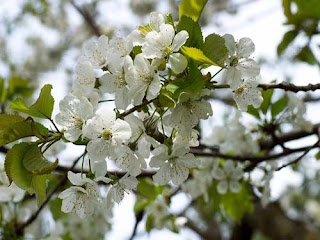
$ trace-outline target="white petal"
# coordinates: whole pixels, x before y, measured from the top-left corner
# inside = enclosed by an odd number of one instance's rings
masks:
[[[114,123],[114,124],[111,128],[112,134],[112,138],[122,143],[126,142],[131,136],[131,130],[130,125],[126,122],[120,119],[117,119]]]
[[[174,52],[178,52],[180,48],[184,45],[189,37],[188,32],[184,30],[176,34],[174,38],[172,43],[171,50]]]
[[[242,86],[241,72],[236,68],[232,66],[229,66],[226,73],[226,82],[230,85],[231,89],[237,89]]]
[[[184,71],[186,68],[188,64],[188,62],[185,56],[179,53],[172,53],[174,54],[170,54],[168,63],[173,71],[177,74],[178,74]]]
[[[237,66],[237,67],[241,73],[242,78],[253,78],[259,75],[260,73],[260,68],[258,64],[252,59],[248,59],[241,61]]]
[[[228,51],[230,56],[234,55],[236,46],[234,38],[231,34],[226,34],[222,36],[224,38],[226,47],[227,47]]]
[[[224,181],[220,181],[217,186],[217,191],[221,194],[225,194],[228,190],[228,183],[225,179]]]
[[[250,38],[241,38],[237,46],[237,55],[240,57],[247,58],[253,53],[255,49],[255,45],[254,44]]]
[[[237,193],[241,190],[241,186],[239,182],[237,181],[230,181],[229,187],[230,187],[231,192]]]

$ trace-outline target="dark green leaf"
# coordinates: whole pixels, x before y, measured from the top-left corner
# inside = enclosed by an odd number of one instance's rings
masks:
[[[263,101],[260,107],[261,111],[265,114],[266,114],[270,105],[272,96],[273,94],[273,89],[268,89],[270,90],[262,91],[262,95]]]
[[[318,62],[309,46],[305,46],[305,47],[301,49],[301,50],[295,57],[296,60],[302,61],[307,63],[311,65],[315,64],[319,63]]]
[[[228,51],[225,45],[225,40],[220,36],[216,34],[211,34],[207,36],[205,40],[203,49],[202,49],[204,54],[215,63],[220,66],[223,67],[225,63],[225,61],[228,56]]]
[[[8,82],[8,94],[7,98],[11,100],[15,95],[20,95],[24,97],[30,97],[32,94],[34,90],[33,88],[29,86],[31,82],[30,80],[23,79],[17,76],[14,76],[10,78]]]
[[[281,55],[285,50],[297,36],[299,32],[296,30],[291,30],[287,32],[286,32],[283,37],[277,48],[277,51],[278,55]]]
[[[251,105],[249,105],[247,111],[247,113],[251,114],[253,116],[258,119],[260,119],[260,117],[259,110],[255,108]]]
[[[159,100],[159,101],[162,107],[167,107],[172,108],[176,106],[176,101],[177,100],[173,99],[173,95],[172,92],[168,91],[168,90],[164,88],[160,91]]]
[[[47,129],[42,125],[33,121],[31,118],[29,118],[25,120],[21,117],[17,115],[0,115],[0,146],[2,146],[17,140],[25,137],[36,136],[40,137],[48,135],[48,129]]]
[[[272,104],[271,108],[271,112],[272,118],[274,118],[281,112],[285,109],[288,103],[288,97],[284,97],[279,99],[274,103]]]
[[[147,218],[145,227],[147,232],[149,233],[152,229],[154,225],[154,217],[153,215],[149,215]]]
[[[185,46],[199,48],[197,49],[202,49],[203,45],[203,38],[201,29],[198,23],[194,21],[189,17],[183,15],[177,27],[177,31],[179,32],[183,30],[187,31],[189,35],[189,37],[186,43],[185,42]]]
[[[195,21],[197,22],[201,15],[202,11],[206,4],[208,0],[182,0],[179,6],[179,18],[181,19],[182,16],[186,16],[190,17]]]
[[[24,166],[30,173],[38,175],[41,174],[45,174],[49,173],[55,169],[57,167],[58,163],[58,158],[55,162],[51,162],[44,158],[43,154],[42,154],[40,149],[37,145],[33,144],[35,145],[31,145],[29,149],[24,156],[23,163]]]
[[[48,84],[43,87],[39,96],[36,102],[30,107],[27,106],[21,98],[19,98],[12,102],[11,103],[10,107],[14,110],[19,111],[17,112],[22,112],[31,116],[48,119],[50,119],[52,114],[54,104],[54,100],[51,94],[52,86]]]
[[[248,186],[243,184],[242,187],[241,191],[238,193],[227,192],[226,194],[222,195],[221,196],[221,203],[220,203],[226,213],[238,223],[240,223],[242,218],[246,212],[252,212],[254,208],[253,199]]]

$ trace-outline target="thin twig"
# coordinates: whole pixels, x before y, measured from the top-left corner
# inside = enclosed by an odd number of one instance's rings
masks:
[[[128,115],[136,111],[141,109],[151,103],[154,99],[148,101],[147,100],[143,102],[143,103],[128,110],[118,115],[119,118],[123,118]]]
[[[304,153],[296,159],[295,160],[285,164],[276,169],[276,171],[280,171],[282,169],[286,167],[297,163],[311,151],[309,150],[312,150],[314,148],[319,147],[319,145],[320,141],[318,140],[315,144],[306,149]]]

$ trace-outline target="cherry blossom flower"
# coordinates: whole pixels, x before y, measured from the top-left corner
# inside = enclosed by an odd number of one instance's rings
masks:
[[[239,182],[243,175],[243,171],[241,166],[239,165],[235,166],[235,163],[230,160],[228,160],[224,163],[223,168],[215,168],[212,173],[214,178],[218,180],[219,180],[219,182],[217,186],[217,189],[220,194],[225,194],[228,190],[228,189],[232,192],[236,193],[240,191],[241,190],[241,186]]]
[[[163,185],[168,183],[172,181],[173,184],[179,185],[185,181],[188,177],[189,173],[189,169],[197,166],[197,162],[193,154],[189,153],[189,149],[184,145],[172,145],[172,151],[169,151],[168,147],[164,145],[161,145],[153,151],[153,157],[152,157],[149,165],[151,167],[160,168],[154,176],[153,174],[153,180],[157,183]]]
[[[128,77],[128,82],[130,90],[129,94],[133,99],[133,104],[138,105],[142,103],[144,96],[147,100],[151,100],[158,96],[160,91],[161,87],[159,76],[154,65],[154,60],[151,64],[148,60],[144,58],[142,54],[138,54],[134,60],[134,65],[129,68],[130,75],[128,73],[129,79]]]
[[[72,212],[77,214],[80,218],[84,218],[90,215],[94,212],[95,206],[97,204],[99,195],[100,195],[99,190],[96,183],[92,180],[86,177],[82,177],[81,173],[76,174],[70,171],[68,173],[68,178],[73,185],[76,185],[67,189],[60,193],[58,197],[62,199],[62,203],[61,210],[66,213]]]
[[[87,121],[84,131],[84,135],[90,140],[87,146],[88,155],[91,160],[96,161],[103,161],[107,156],[109,157],[116,158],[115,153],[115,149],[121,147],[123,143],[126,143],[129,139],[131,135],[131,130],[130,125],[126,122],[120,119],[116,119],[116,115],[114,111],[113,111],[107,107],[103,107],[97,111],[96,115],[91,119]]]
[[[124,198],[124,194],[125,192],[127,193],[135,189],[136,189],[137,185],[138,185],[138,181],[135,177],[131,176],[130,177],[128,173],[125,175],[111,187],[108,194],[115,202],[119,204],[123,199]]]
[[[238,89],[242,84],[243,79],[253,78],[259,75],[260,69],[257,63],[252,59],[248,57],[254,52],[255,48],[254,44],[251,39],[247,38],[241,38],[237,44],[232,35],[226,34],[222,37],[225,39],[225,43],[228,50],[229,56],[226,63],[227,67],[226,80],[232,89]]]
[[[78,98],[72,94],[68,94],[64,99],[60,101],[59,105],[60,111],[56,116],[56,122],[65,128],[64,137],[68,140],[72,142],[78,140],[82,133],[82,129],[88,119],[92,118],[94,116],[93,112],[93,108],[92,104],[88,100],[88,99],[84,97]]]
[[[189,36],[187,32],[183,30],[175,34],[175,31],[172,25],[168,24],[161,24],[159,32],[155,31],[149,32],[146,36],[146,41],[142,47],[142,52],[144,57],[152,59],[158,58],[159,59],[163,59],[168,58],[168,63],[170,68],[177,74],[182,72],[187,66],[188,61],[184,55],[178,52],[183,45],[184,45],[187,40]]]
[[[244,81],[240,87],[235,90],[234,89],[233,95],[234,99],[236,102],[240,110],[244,111],[248,111],[247,110],[248,105],[253,105],[253,107],[257,108],[262,104],[263,100],[261,93],[258,87],[258,83],[259,83],[257,78],[249,78]]]
[[[108,37],[104,35],[103,35],[99,37],[97,41],[89,41],[84,44],[83,51],[84,54],[83,59],[85,59],[91,63],[94,68],[102,68],[106,66],[109,62],[110,49],[109,46]]]

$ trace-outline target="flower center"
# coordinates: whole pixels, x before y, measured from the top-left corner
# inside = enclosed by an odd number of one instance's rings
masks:
[[[166,46],[168,47],[165,47],[163,51],[165,55],[169,55],[172,51],[171,51],[170,47]]]
[[[239,61],[238,57],[234,56],[232,58],[231,56],[230,62],[230,66],[237,66],[237,65]]]
[[[81,129],[83,125],[83,122],[81,118],[77,117],[73,117],[74,125],[76,128]]]
[[[112,137],[112,133],[110,129],[105,129],[102,133],[102,135],[101,135],[103,139],[107,141],[111,139]]]
[[[242,86],[236,90],[237,94],[242,94],[245,89],[245,88],[246,87]]]

